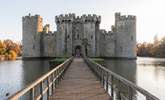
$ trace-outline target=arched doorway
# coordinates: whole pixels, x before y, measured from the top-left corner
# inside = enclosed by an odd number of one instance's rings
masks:
[[[82,55],[81,52],[81,45],[80,47],[79,45],[75,47],[75,55],[76,57],[80,57]]]

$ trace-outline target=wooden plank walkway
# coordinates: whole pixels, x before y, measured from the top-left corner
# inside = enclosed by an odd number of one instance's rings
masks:
[[[100,82],[99,81],[93,73],[89,68],[82,58],[74,58],[73,61],[66,72],[63,79],[53,95],[48,98],[51,100],[110,100],[110,97],[101,86]]]

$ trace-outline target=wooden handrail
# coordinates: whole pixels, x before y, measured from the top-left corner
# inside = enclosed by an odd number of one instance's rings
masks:
[[[17,100],[22,96],[26,94],[28,92],[32,90],[33,93],[32,93],[34,97],[34,89],[36,86],[41,84],[41,88],[42,90],[40,95],[36,97],[38,98],[42,98],[43,94],[43,92],[47,92],[49,91],[49,87],[51,84],[52,88],[54,88],[53,84],[54,80],[55,82],[59,79],[60,80],[62,75],[70,63],[72,62],[73,58],[74,57],[72,57],[68,59],[61,64],[56,67],[50,71],[43,75],[35,81],[29,85],[27,86],[23,89],[19,91],[13,95],[9,97],[9,100]],[[43,89],[42,85],[45,80],[47,80],[48,83],[46,89]],[[52,79],[51,82],[48,82],[50,77],[53,77],[53,81]],[[56,74],[56,76],[53,75]],[[33,96],[32,98],[34,98]]]
[[[158,100],[160,99],[156,97],[147,91],[143,89],[135,84],[131,82],[117,74],[113,72],[101,65],[95,62],[91,59],[87,58],[84,58],[85,61],[89,66],[96,74],[100,79],[102,81],[103,81],[103,85],[105,85],[104,83],[108,83],[106,85],[107,92],[108,90],[109,85],[108,87],[109,84],[111,87],[111,95],[113,98],[113,93],[115,89],[113,88],[113,84],[114,85],[112,81],[115,79],[116,80],[121,81],[119,82],[127,86],[129,89],[137,91],[144,95],[146,98],[146,100]],[[133,95],[132,94],[128,94],[129,96],[128,100],[132,100],[133,99]],[[126,100],[124,96],[123,98],[122,97],[123,95],[123,93],[121,97],[121,94],[119,98],[121,98],[123,99],[122,100]],[[109,82],[109,76],[111,76],[111,82]]]

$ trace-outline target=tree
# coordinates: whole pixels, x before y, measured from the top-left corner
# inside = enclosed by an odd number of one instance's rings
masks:
[[[141,44],[142,43],[137,44],[137,55],[139,56],[143,56],[158,57],[165,57],[165,37],[164,37],[159,40],[156,34],[153,39],[154,40],[153,43],[150,43],[144,42]]]
[[[14,60],[18,57],[16,56],[21,56],[21,53],[22,47],[21,43],[17,43],[12,41],[13,40],[7,40],[1,41],[0,39],[0,60],[4,59],[9,60]]]

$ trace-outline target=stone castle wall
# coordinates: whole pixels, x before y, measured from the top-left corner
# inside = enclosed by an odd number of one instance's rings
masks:
[[[100,53],[102,54],[99,56],[104,57],[114,57],[115,55],[115,33],[111,32],[112,31],[107,32],[106,30],[100,30],[101,35],[100,40],[100,45],[101,43],[100,47],[100,51],[105,51]]]
[[[40,41],[39,43],[40,36],[39,32],[42,32],[42,18],[38,15],[32,16],[28,15],[30,16],[26,16],[22,18],[22,22],[23,28],[22,26],[23,34],[23,57],[40,57]]]
[[[100,30],[100,27],[101,17],[94,14],[95,15],[90,15],[75,16],[75,14],[71,14],[61,15],[55,17],[55,21],[57,26],[57,31],[55,32],[51,32],[50,29],[49,24],[46,24],[43,28],[42,23],[42,19],[39,15],[31,16],[27,16],[23,17],[23,57],[59,57],[70,56],[75,55],[76,48],[77,48],[81,49],[81,53],[84,57],[86,55],[90,57],[119,57],[136,58],[136,17],[134,16],[121,16],[120,13],[116,13],[115,16],[115,24],[116,25],[112,26],[112,31],[110,31]]]
[[[43,54],[42,52],[43,56],[44,57],[55,57],[56,55],[56,51],[55,53],[56,49],[55,51],[56,44],[56,40],[55,35],[54,33],[43,33],[43,39],[42,40],[43,44],[41,45],[43,45],[42,50],[43,48]]]
[[[127,16],[121,16],[120,13],[116,13],[115,16],[115,22],[116,38],[116,42],[115,46],[116,44],[115,53],[116,57],[121,57],[136,58],[136,17],[134,16],[129,15]]]

